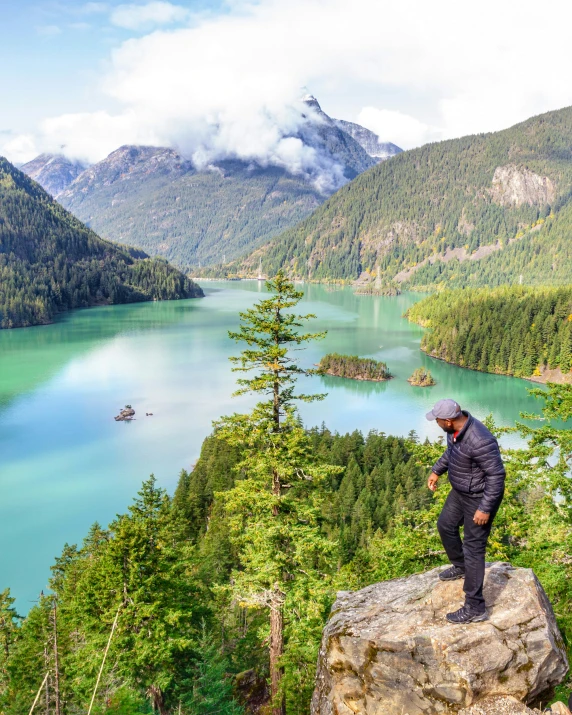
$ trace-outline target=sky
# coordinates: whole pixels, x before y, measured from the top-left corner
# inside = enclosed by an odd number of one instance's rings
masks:
[[[564,0],[537,2],[425,0],[159,0],[136,2],[63,0],[0,0],[0,153],[20,164],[43,151],[60,152],[87,163],[96,162],[125,143],[170,145],[204,165],[226,155],[297,168],[313,161],[292,138],[300,121],[300,97],[308,92],[316,96],[328,115],[358,122],[405,149],[433,141],[504,128],[539,113],[572,104],[571,53],[568,35],[572,17],[572,5]]]

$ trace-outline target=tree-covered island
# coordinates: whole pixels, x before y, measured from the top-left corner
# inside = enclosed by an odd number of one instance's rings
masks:
[[[428,387],[433,386],[436,384],[434,379],[430,371],[424,367],[420,367],[415,370],[412,375],[407,381],[413,386],[420,387]]]
[[[389,380],[392,376],[387,366],[384,362],[379,361],[369,358],[361,358],[357,356],[342,355],[337,353],[331,353],[324,356],[321,360],[318,366],[318,373],[358,380],[379,381],[384,381]]]

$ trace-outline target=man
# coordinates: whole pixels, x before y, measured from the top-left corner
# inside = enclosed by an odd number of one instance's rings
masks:
[[[439,477],[447,471],[450,483],[452,487],[438,520],[438,529],[444,548],[453,566],[440,573],[439,578],[444,581],[464,578],[465,604],[460,610],[447,614],[447,620],[453,623],[466,623],[482,621],[487,619],[483,590],[486,546],[494,517],[502,500],[504,489],[505,472],[497,440],[481,422],[465,411],[453,399],[443,399],[438,402],[426,416],[427,420],[436,420],[441,429],[447,433],[447,449],[434,466],[428,481],[428,488],[435,492]],[[461,541],[459,530],[464,525],[464,540]]]

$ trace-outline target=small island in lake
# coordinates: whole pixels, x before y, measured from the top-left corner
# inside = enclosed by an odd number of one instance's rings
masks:
[[[433,386],[436,384],[434,379],[430,371],[425,368],[421,367],[416,369],[412,375],[408,380],[409,383],[414,386],[426,387]]]
[[[401,289],[398,284],[392,281],[379,284],[375,282],[359,285],[354,292],[355,295],[383,296],[388,297],[400,295],[401,293]]]
[[[357,356],[342,355],[337,353],[333,353],[323,356],[318,366],[318,373],[358,380],[379,381],[389,380],[392,376],[386,364],[382,362],[369,358],[361,358]]]
[[[135,412],[131,405],[126,405],[125,408],[120,411],[119,415],[115,417],[115,421],[130,421],[134,418]]]

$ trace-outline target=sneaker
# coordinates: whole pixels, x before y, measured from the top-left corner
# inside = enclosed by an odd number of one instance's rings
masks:
[[[442,581],[451,581],[464,578],[465,576],[465,570],[456,566],[452,566],[439,574],[439,579]]]
[[[488,617],[485,609],[483,612],[474,611],[466,606],[464,606],[456,611],[446,615],[446,620],[452,623],[463,624],[475,622],[487,621]]]

